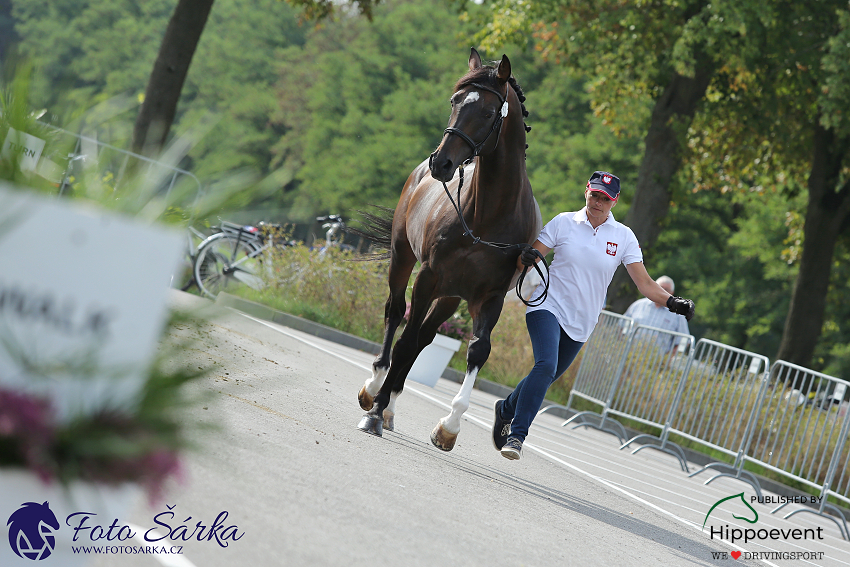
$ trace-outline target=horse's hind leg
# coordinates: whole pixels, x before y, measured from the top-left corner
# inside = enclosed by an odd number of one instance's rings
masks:
[[[406,306],[405,293],[410,275],[415,263],[415,258],[408,244],[394,246],[394,252],[390,263],[388,283],[391,290],[385,305],[385,330],[381,350],[372,365],[372,375],[365,383],[358,394],[358,400],[361,408],[367,411],[371,410],[374,404],[374,399],[384,383],[390,364],[392,344],[396,331],[404,317]],[[392,418],[388,417],[384,424],[390,431],[393,427]],[[390,401],[390,407],[394,407],[395,397]]]
[[[462,386],[452,402],[452,408],[449,415],[441,419],[432,432],[431,439],[434,445],[443,450],[448,451],[453,448],[460,429],[462,416],[469,407],[471,394],[478,372],[489,356],[491,346],[490,337],[492,331],[500,316],[504,300],[502,294],[491,297],[480,303],[473,303],[468,306],[473,319],[473,337],[469,343],[467,354],[467,369]]]
[[[405,378],[423,345],[419,346],[419,333],[433,300],[433,294],[436,283],[436,276],[429,268],[423,267],[417,276],[413,288],[410,313],[408,322],[400,338],[393,347],[386,379],[374,399],[374,405],[362,419],[358,426],[362,430],[378,436],[382,435],[384,416],[384,411],[388,408],[393,412],[394,403],[402,388]],[[390,424],[394,415],[388,414]]]

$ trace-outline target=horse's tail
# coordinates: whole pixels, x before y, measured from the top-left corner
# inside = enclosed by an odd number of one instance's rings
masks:
[[[346,232],[368,239],[372,242],[372,253],[355,257],[359,261],[387,260],[391,257],[392,230],[394,209],[375,205],[369,205],[378,212],[358,210],[358,214],[362,217],[361,223],[364,227],[360,229],[346,226]]]

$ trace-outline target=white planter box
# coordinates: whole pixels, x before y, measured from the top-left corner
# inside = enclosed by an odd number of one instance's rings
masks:
[[[407,379],[429,386],[434,387],[454,354],[460,349],[461,341],[437,333],[432,343],[421,352],[414,363],[408,375]]]

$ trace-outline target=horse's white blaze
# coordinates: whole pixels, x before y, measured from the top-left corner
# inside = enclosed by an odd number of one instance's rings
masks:
[[[461,108],[465,105],[478,101],[480,97],[478,91],[471,91],[460,105],[459,108]]]
[[[474,368],[465,375],[463,383],[458,393],[452,401],[452,409],[450,414],[439,421],[443,429],[450,434],[457,434],[460,429],[460,420],[462,416],[469,407],[471,394],[477,376],[478,368]]]
[[[376,396],[383,384],[388,372],[388,368],[377,368],[373,367],[372,372],[372,377],[366,380],[364,387],[366,392],[372,397]]]

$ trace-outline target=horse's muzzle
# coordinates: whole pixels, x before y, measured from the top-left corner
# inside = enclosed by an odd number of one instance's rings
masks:
[[[438,157],[439,149],[431,154],[429,161],[429,167],[432,177],[437,180],[446,183],[450,181],[454,175],[457,165],[451,160],[444,157]]]

